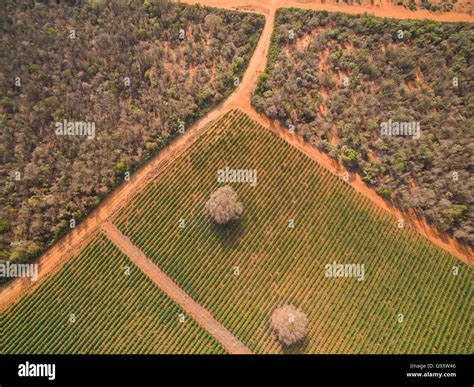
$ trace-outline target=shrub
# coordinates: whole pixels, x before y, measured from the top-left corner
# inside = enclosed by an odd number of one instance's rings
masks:
[[[4,218],[0,219],[0,234],[5,233],[9,228],[9,223],[7,219],[2,219]]]

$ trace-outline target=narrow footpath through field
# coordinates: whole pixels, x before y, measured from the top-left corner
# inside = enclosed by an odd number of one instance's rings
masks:
[[[231,354],[251,354],[251,351],[220,323],[204,308],[196,302],[187,294],[170,278],[164,273],[137,247],[110,222],[106,222],[102,224],[101,228],[107,236],[145,275],[152,280],[155,285],[173,300],[200,325],[205,329]]]

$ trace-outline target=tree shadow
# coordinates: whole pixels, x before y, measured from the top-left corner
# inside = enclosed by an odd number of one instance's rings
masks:
[[[239,219],[228,223],[223,225],[212,223],[211,226],[213,233],[217,236],[220,243],[222,247],[229,248],[237,248],[240,243],[240,237],[242,234],[244,227],[243,223],[243,219]]]
[[[305,353],[308,346],[308,340],[306,337],[305,339],[301,341],[289,346],[284,344],[282,344],[282,350],[284,354],[292,354],[294,355],[299,354],[303,354]]]

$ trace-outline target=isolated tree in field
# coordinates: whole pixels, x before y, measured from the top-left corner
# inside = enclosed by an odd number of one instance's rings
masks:
[[[271,326],[275,334],[282,343],[288,346],[295,344],[305,338],[307,331],[307,324],[308,322],[305,313],[298,309],[293,305],[284,305],[275,309],[271,317]]]
[[[225,186],[212,193],[209,200],[206,204],[206,209],[214,221],[219,224],[224,224],[239,218],[243,211],[242,203],[238,202],[238,198],[236,192],[229,186]]]

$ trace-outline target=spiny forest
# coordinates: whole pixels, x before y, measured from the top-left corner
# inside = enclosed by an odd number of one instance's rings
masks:
[[[272,119],[279,120],[286,128],[292,128],[307,141],[341,162],[348,168],[358,172],[367,184],[375,188],[380,195],[404,210],[411,209],[442,231],[451,233],[461,242],[474,246],[474,214],[472,210],[474,181],[472,174],[474,111],[474,25],[462,23],[444,23],[374,18],[366,15],[354,16],[345,14],[286,9],[278,12],[267,69],[261,76],[252,100],[254,107]],[[380,127],[389,120],[400,122],[418,122],[422,137],[383,136]]]
[[[0,137],[0,258],[23,263],[36,257],[70,228],[72,218],[77,223],[136,168],[156,153],[231,92],[236,86],[246,67],[264,24],[264,18],[258,15],[171,3],[167,1],[130,1],[68,2],[73,4],[9,0],[2,2],[0,13]],[[95,136],[57,135],[56,122],[94,123]]]

